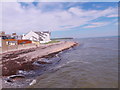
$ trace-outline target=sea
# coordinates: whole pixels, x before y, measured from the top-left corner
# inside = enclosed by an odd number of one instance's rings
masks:
[[[27,78],[21,82],[17,82],[17,81],[13,84],[12,85],[16,87],[26,87],[26,86],[30,88],[118,88],[118,64],[120,64],[118,61],[118,50],[119,52],[118,43],[118,37],[100,37],[96,38],[86,38],[76,39],[66,40],[69,41],[74,41],[78,43],[79,43],[79,45],[64,51],[60,52],[53,57],[51,58],[42,59],[47,62],[49,63],[45,64],[40,64],[36,62],[34,62],[34,66],[35,64],[38,68],[36,70],[32,70],[28,72],[26,71],[20,71],[23,72],[27,77]],[[30,83],[34,81],[36,82],[32,83]]]

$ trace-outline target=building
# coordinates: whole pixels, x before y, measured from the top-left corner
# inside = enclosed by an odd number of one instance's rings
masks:
[[[33,42],[30,40],[25,40],[27,39],[22,40],[22,35],[18,35],[15,33],[11,34],[13,35],[5,34],[5,32],[0,32],[0,53],[1,53],[14,50],[23,49],[31,47],[36,47],[36,45],[31,43]]]
[[[11,38],[11,35],[7,34],[6,35],[4,31],[1,31],[0,34],[0,47],[3,47],[3,45],[5,46],[6,45],[14,45],[15,43],[15,46],[17,42],[16,41],[16,40]],[[3,44],[3,43],[4,41],[6,43]]]
[[[15,47],[17,44],[17,40],[16,39],[12,39],[11,37],[12,36],[8,34],[4,34],[6,33],[2,31],[0,33],[0,49],[1,49],[0,53],[4,51],[8,51],[9,47],[7,46],[11,46]],[[11,47],[10,48],[11,50]]]
[[[12,33],[11,38],[14,39],[18,39],[18,35],[16,33]]]
[[[22,40],[22,35],[18,35],[15,33],[10,34],[12,35],[8,34],[4,34],[6,33],[3,31],[1,31],[0,34],[0,47],[2,47],[4,45],[4,46],[7,45],[14,45],[25,44],[29,44],[33,42],[30,40]],[[3,43],[4,41],[4,44],[2,44]]]
[[[6,45],[17,45],[18,43],[16,39],[7,39],[3,40],[6,42]]]
[[[6,35],[4,31],[1,31],[0,34],[1,39],[11,39],[11,35],[7,34]]]
[[[22,35],[17,35],[16,33],[12,33],[11,38],[14,39],[18,40],[22,40]]]
[[[3,45],[3,41],[4,39],[8,39],[9,37],[9,35],[6,35],[4,31],[0,31],[0,47],[4,46]]]
[[[42,43],[46,43],[50,41],[51,41],[50,38],[50,32],[48,31],[44,31],[40,32],[39,30],[39,32],[31,31],[30,32],[25,35],[24,35],[22,39],[27,39],[33,41],[31,42],[35,42],[38,43],[36,42]]]

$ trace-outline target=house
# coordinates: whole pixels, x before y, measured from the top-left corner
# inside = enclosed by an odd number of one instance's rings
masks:
[[[1,31],[0,34],[0,47],[2,47],[4,45],[16,45],[17,43],[18,42],[14,39],[12,39],[11,35],[7,34],[6,35],[4,31]],[[5,42],[4,44],[2,43]]]
[[[0,53],[1,53],[13,50],[22,49],[29,47],[27,48],[32,47],[36,47],[36,45],[31,43],[33,42],[30,40],[24,40],[26,39],[22,40],[22,35],[18,35],[15,33],[11,34],[13,35],[5,34],[5,32],[0,32]]]
[[[16,39],[7,39],[3,40],[6,42],[6,45],[17,45],[18,44]]]
[[[12,33],[11,38],[14,39],[18,40],[22,40],[22,35],[17,35],[16,33]]]
[[[4,31],[0,31],[0,47],[4,46],[3,45],[3,41],[4,39],[8,39],[10,36],[11,35],[6,35]]]
[[[16,33],[12,33],[11,38],[13,39],[17,39],[18,37]]]
[[[0,47],[2,47],[4,45],[4,46],[7,45],[14,45],[25,44],[29,44],[33,42],[30,40],[22,40],[22,35],[17,35],[16,33],[12,33],[12,35],[8,34],[4,34],[6,33],[3,31],[1,31],[0,34]],[[3,43],[4,41],[4,44],[2,44]]]
[[[1,31],[0,34],[1,39],[11,39],[11,35],[7,34],[6,35],[4,31]]]
[[[48,31],[41,31],[43,32],[37,31],[39,32],[33,31],[31,31],[25,35],[24,34],[22,39],[27,39],[32,41],[33,42],[46,43],[50,41],[51,41],[50,38],[50,32]]]

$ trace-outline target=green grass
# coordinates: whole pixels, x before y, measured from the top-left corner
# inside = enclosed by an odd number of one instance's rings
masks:
[[[57,43],[61,41],[53,40],[44,44],[46,44]]]

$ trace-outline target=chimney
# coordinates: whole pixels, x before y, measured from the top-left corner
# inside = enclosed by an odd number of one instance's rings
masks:
[[[0,35],[5,35],[5,33],[6,32],[2,31],[1,30]]]
[[[16,33],[12,33],[12,35],[18,35]]]

